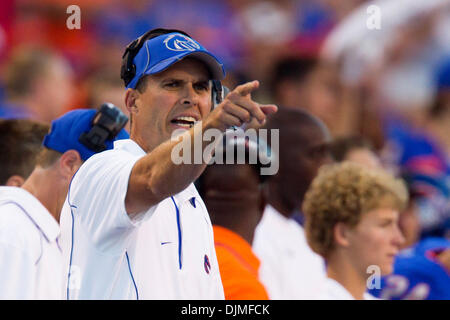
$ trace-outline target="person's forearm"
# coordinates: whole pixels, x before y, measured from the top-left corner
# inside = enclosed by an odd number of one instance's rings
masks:
[[[160,145],[138,161],[133,168],[131,173],[127,198],[131,196],[134,204],[133,208],[129,208],[128,213],[139,212],[141,208],[149,207],[156,204],[166,198],[180,192],[189,186],[194,180],[198,178],[205,168],[212,155],[212,149],[219,143],[221,139],[216,139],[212,141],[204,141],[203,136],[203,132],[209,128],[209,125],[199,122],[192,128],[176,138],[165,142]],[[190,155],[185,155],[178,150],[190,150]],[[209,151],[204,154],[205,148],[208,146]],[[184,159],[180,164],[180,158]]]
[[[277,107],[273,105],[261,105],[251,100],[251,92],[260,86],[258,81],[252,81],[239,86],[229,93],[221,103],[205,118],[188,131],[181,134],[179,138],[164,142],[141,159],[137,161],[131,172],[125,203],[128,214],[138,213],[183,190],[199,176],[205,168],[211,157],[215,146],[222,141],[222,135],[228,127],[240,126],[244,123],[251,121],[253,116],[261,123],[265,122],[266,115],[277,111]],[[180,152],[189,150],[190,154],[180,154]],[[209,141],[205,136],[211,136],[213,141]]]
[[[184,190],[188,185],[198,178],[205,168],[211,156],[211,152],[205,153],[205,159],[202,157],[206,147],[212,143],[208,141],[203,141],[203,132],[208,128],[202,128],[202,123],[198,123],[195,127],[184,133],[175,140],[166,142],[154,149],[151,155],[149,155],[153,170],[149,178],[149,185],[151,185],[156,195],[160,200]],[[173,150],[177,145],[179,149],[186,150],[190,150],[190,155],[185,155]],[[214,146],[221,141],[214,141]],[[181,164],[180,158],[184,158]]]

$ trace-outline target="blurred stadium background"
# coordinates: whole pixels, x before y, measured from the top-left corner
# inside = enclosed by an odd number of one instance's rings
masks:
[[[385,166],[403,175],[408,182],[413,200],[411,208],[421,235],[448,235],[450,227],[450,36],[450,0],[385,0],[375,1],[351,0],[279,0],[275,1],[231,0],[214,1],[186,0],[120,1],[114,0],[44,0],[1,0],[0,5],[0,117],[27,117],[47,122],[73,108],[98,107],[102,101],[109,101],[124,109],[123,88],[119,75],[123,48],[132,40],[153,27],[179,28],[187,32],[224,61],[227,72],[226,85],[230,87],[257,78],[262,84],[257,93],[259,101],[306,108],[324,120],[335,137],[360,136],[371,142]],[[81,29],[68,30],[66,8],[74,3],[81,8]],[[367,10],[370,5],[376,5],[380,14],[380,29],[369,28],[366,22],[372,15]],[[293,74],[297,65],[301,73]]]

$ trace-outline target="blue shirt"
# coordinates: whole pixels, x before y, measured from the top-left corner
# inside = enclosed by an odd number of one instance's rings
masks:
[[[434,256],[443,250],[450,248],[450,240],[442,238],[429,238],[420,242],[415,246],[409,249],[403,250],[396,259],[394,263],[394,272],[390,275],[382,278],[381,283],[381,288],[369,290],[372,295],[385,299],[394,300],[410,299],[421,300],[450,300],[450,271],[445,269],[444,266],[439,263]]]
[[[5,102],[0,102],[0,119],[10,119],[25,118],[29,118],[31,117],[31,113],[23,106],[9,103]]]
[[[394,117],[385,120],[384,127],[385,133],[390,147],[388,150],[393,163],[408,173],[408,184],[413,193],[417,194],[417,198],[415,201],[419,210],[419,217],[422,229],[422,238],[433,236],[444,236],[450,229],[450,159],[447,151],[443,146],[439,145],[435,139],[422,129],[411,126],[404,121]]]

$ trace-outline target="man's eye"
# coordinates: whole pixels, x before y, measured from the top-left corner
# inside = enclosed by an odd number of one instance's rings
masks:
[[[384,220],[386,221],[382,221],[381,224],[382,227],[386,227],[386,228],[394,225],[394,222],[390,220]]]
[[[315,149],[311,150],[311,153],[310,153],[312,157],[316,158],[323,157],[325,154],[326,156],[326,149],[323,147],[319,147],[317,148],[313,148]]]
[[[171,81],[173,82],[169,82],[164,85],[167,87],[173,88],[179,86],[179,82],[177,81]]]
[[[195,86],[197,90],[201,90],[204,91],[209,89],[209,88],[208,84],[198,84]]]

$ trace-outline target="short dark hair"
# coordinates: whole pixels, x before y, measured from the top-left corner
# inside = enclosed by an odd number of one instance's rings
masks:
[[[346,137],[342,137],[334,139],[330,144],[330,150],[332,155],[335,160],[339,162],[344,161],[349,152],[354,149],[367,149],[374,152],[374,148],[370,141],[361,136],[350,136]]]
[[[279,134],[279,140],[280,154],[292,149],[288,146],[292,138],[299,138],[304,139],[304,134],[311,126],[316,127],[323,127],[326,131],[327,129],[321,120],[309,112],[302,108],[298,108],[279,106],[278,111],[275,113],[268,116],[266,123],[261,127],[270,131],[276,129],[280,129]],[[269,134],[267,142],[270,148],[272,143]],[[309,128],[306,131],[305,128]]]
[[[445,91],[441,91],[436,93],[432,101],[428,110],[428,114],[430,118],[438,118],[446,112],[448,101],[448,95]]]
[[[46,124],[26,119],[10,119],[6,120],[0,120],[0,150],[0,163],[1,167],[0,174],[0,185],[5,185],[9,178],[14,175],[18,175],[26,179],[31,173],[35,167],[37,156],[42,148],[41,146],[45,135],[49,132],[50,126]]]
[[[123,86],[122,82],[117,76],[115,72],[109,68],[101,68],[92,72],[92,74],[88,77],[87,82],[87,105],[92,108],[98,108],[103,102],[99,102],[97,97],[98,93],[106,88],[113,88],[119,90],[121,90]]]
[[[6,67],[4,75],[5,91],[8,98],[13,98],[25,96],[31,92],[33,82],[47,72],[52,60],[58,57],[48,49],[35,47],[20,47],[12,52],[10,60]]]
[[[135,89],[140,93],[144,93],[144,92],[146,89],[149,77],[150,76],[146,75],[142,77],[138,80],[138,81]]]
[[[231,146],[230,145],[222,149],[219,149],[219,154],[214,153],[214,158],[222,163],[222,164],[215,163],[207,166],[205,170],[195,182],[195,185],[200,195],[203,196],[205,192],[204,187],[204,181],[205,177],[210,171],[215,169],[224,168],[219,166],[229,166],[226,168],[237,165],[248,165],[252,170],[257,178],[260,185],[264,184],[267,180],[268,176],[260,174],[262,169],[270,166],[270,163],[263,163],[261,158],[259,154],[256,158],[256,163],[250,163],[250,150],[247,144],[244,148],[245,151],[242,155],[239,150],[242,146],[235,145]],[[227,164],[227,152],[232,152],[233,154],[232,164]],[[263,143],[259,142],[258,144],[258,148],[262,148]],[[225,147],[225,137],[222,142]],[[260,151],[265,152],[264,149]],[[255,152],[254,148],[252,151]]]
[[[271,94],[274,98],[277,96],[277,92],[278,86],[284,82],[284,81],[299,82],[303,81],[318,65],[318,59],[311,57],[301,57],[296,56],[292,57],[286,57],[281,59],[276,62],[273,68],[272,75],[273,75],[270,80],[270,88]]]
[[[36,165],[45,169],[51,166],[56,163],[59,159],[61,157],[62,153],[55,150],[44,147],[43,147],[38,154],[36,158]]]

